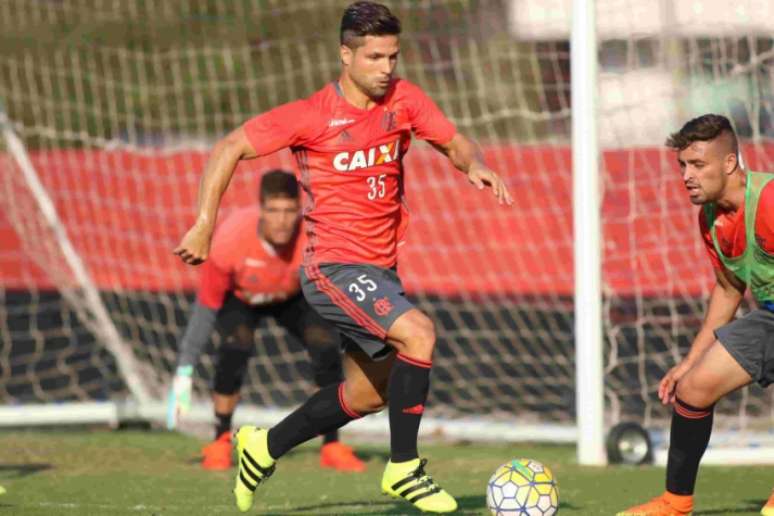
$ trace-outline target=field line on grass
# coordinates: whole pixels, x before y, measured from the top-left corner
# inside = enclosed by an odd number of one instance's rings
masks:
[[[29,505],[43,508],[58,509],[70,509],[74,510],[89,509],[135,511],[139,512],[148,511],[190,510],[193,508],[202,509],[201,505],[196,504],[190,505],[163,505],[165,506],[138,504],[131,506],[126,506],[107,504],[96,504],[69,502],[37,502],[39,503]],[[263,505],[258,509],[261,511],[289,511],[290,513],[303,511],[307,512],[312,509],[310,507],[298,508],[289,507],[285,504],[276,504],[274,505]],[[230,504],[228,505],[211,505],[206,507],[207,510],[228,511],[234,511],[234,506]],[[357,509],[363,507],[371,507],[367,502],[363,504],[353,503],[347,504],[349,509]],[[23,503],[20,507],[28,505]]]
[[[126,506],[107,504],[98,504],[67,502],[40,502],[36,504],[29,504],[44,508],[67,509],[72,509],[76,510],[83,509],[101,509],[108,510],[141,511],[154,511],[177,510],[191,509],[193,507],[201,508],[201,505],[168,505],[160,506],[140,504],[130,506]],[[207,509],[216,510],[230,510],[234,508],[233,505],[215,505],[213,506],[208,506]]]

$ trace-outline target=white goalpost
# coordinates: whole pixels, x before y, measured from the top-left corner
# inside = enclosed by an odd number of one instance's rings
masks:
[[[595,1],[573,0],[572,9],[571,65],[573,114],[572,121],[573,193],[575,300],[575,323],[577,443],[578,463],[590,465],[606,464],[604,441],[604,419],[602,309],[601,266],[601,223],[599,149],[597,138],[597,52]]]

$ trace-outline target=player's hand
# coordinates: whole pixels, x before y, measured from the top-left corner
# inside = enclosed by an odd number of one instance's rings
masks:
[[[676,387],[679,380],[693,367],[693,362],[685,359],[669,370],[662,379],[659,385],[658,395],[663,405],[665,405],[674,403]]]
[[[177,427],[181,414],[189,413],[191,406],[192,378],[193,366],[179,366],[176,371],[172,384],[169,391],[167,403],[167,419],[166,424],[168,429],[172,430]]]
[[[195,223],[184,236],[179,245],[174,249],[173,253],[181,258],[183,262],[192,265],[197,265],[202,263],[207,259],[211,241],[212,231],[201,225]]]
[[[483,166],[478,166],[474,163],[469,170],[467,175],[470,182],[479,189],[484,189],[487,185],[491,188],[493,193],[498,200],[499,204],[505,204],[509,206],[513,204],[513,200],[502,178],[495,172]]]

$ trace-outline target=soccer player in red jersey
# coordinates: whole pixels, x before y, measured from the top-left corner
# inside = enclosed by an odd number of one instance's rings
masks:
[[[396,272],[396,251],[409,218],[402,199],[403,161],[413,134],[431,143],[479,189],[490,188],[494,198],[502,204],[513,204],[502,178],[486,166],[476,144],[461,134],[419,87],[394,75],[399,53],[400,22],[385,6],[371,2],[355,2],[343,12],[340,34],[341,75],[308,98],[284,104],[252,119],[217,143],[207,164],[200,190],[198,218],[174,252],[186,263],[196,264],[206,260],[219,201],[239,160],[266,155],[288,146],[294,153],[299,166],[299,180],[306,193],[305,224],[308,242],[301,271],[302,290],[310,304],[352,342],[346,347],[344,361],[345,381],[340,385],[323,388],[288,417],[269,430],[243,426],[236,435],[240,466],[234,491],[238,508],[246,512],[252,504],[254,489],[274,471],[276,461],[290,449],[316,435],[388,406],[390,427],[390,456],[381,481],[382,492],[405,500],[424,511],[439,513],[455,511],[458,503],[424,471],[426,461],[418,456],[417,435],[429,388],[429,377],[436,337],[433,322],[407,300]]]
[[[737,138],[728,119],[719,115],[708,114],[689,121],[666,141],[676,152],[690,201],[699,207],[699,227],[715,271],[716,280],[704,321],[686,357],[666,374],[659,384],[659,396],[663,403],[673,404],[665,493],[647,503],[621,512],[620,516],[676,516],[690,514],[693,509],[693,493],[700,461],[709,441],[712,427],[714,405],[723,396],[755,381],[765,388],[774,381],[774,174],[745,171],[739,164]],[[734,316],[748,287],[759,307],[735,321]],[[774,516],[774,495],[760,512],[767,516]]]
[[[179,412],[190,407],[191,381],[194,368],[216,324],[223,338],[219,347],[212,395],[215,413],[215,440],[204,448],[202,465],[205,469],[222,470],[232,467],[231,422],[238,401],[248,362],[254,348],[254,330],[261,319],[271,317],[304,345],[310,354],[315,383],[319,386],[336,385],[341,381],[341,343],[336,330],[308,305],[301,292],[299,270],[306,239],[300,233],[300,202],[298,185],[292,173],[280,170],[271,170],[262,175],[259,196],[261,205],[238,210],[225,219],[215,232],[210,257],[203,267],[198,295],[180,345],[178,364],[168,402],[168,428],[175,428]],[[346,471],[363,471],[365,466],[348,447],[339,442],[337,428],[326,431],[320,454],[320,466]]]

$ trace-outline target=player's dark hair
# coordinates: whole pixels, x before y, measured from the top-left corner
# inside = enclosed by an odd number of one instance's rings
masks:
[[[340,43],[354,49],[362,45],[363,37],[369,36],[399,35],[401,31],[401,24],[398,18],[392,14],[389,8],[381,4],[369,1],[357,1],[347,7],[342,17],[340,31]]]
[[[666,146],[675,150],[680,151],[688,147],[693,143],[699,141],[704,142],[713,140],[722,135],[727,135],[730,139],[731,148],[734,153],[738,155],[738,142],[734,131],[728,118],[724,116],[715,114],[706,114],[688,121],[684,125],[679,131],[670,135],[666,142]]]
[[[259,197],[262,204],[270,197],[282,197],[296,199],[299,197],[299,191],[298,184],[294,175],[286,170],[280,169],[273,169],[264,173],[261,179],[259,189]]]

